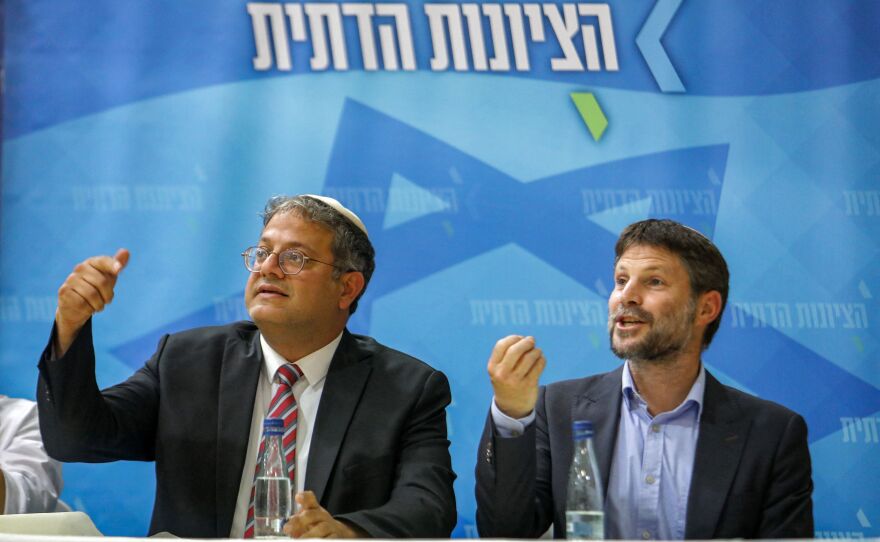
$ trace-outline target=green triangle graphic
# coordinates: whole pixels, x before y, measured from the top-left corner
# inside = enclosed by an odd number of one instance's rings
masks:
[[[593,93],[571,93],[570,96],[583,120],[587,126],[594,140],[598,142],[604,133],[608,125],[608,121],[597,101]]]

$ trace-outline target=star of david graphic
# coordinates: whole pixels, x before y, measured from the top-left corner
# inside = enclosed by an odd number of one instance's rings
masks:
[[[727,145],[703,146],[642,155],[577,169],[524,183],[457,148],[363,104],[348,99],[341,115],[324,185],[324,193],[337,196],[363,218],[377,253],[377,271],[348,326],[355,332],[369,332],[371,308],[375,301],[416,281],[512,242],[604,297],[596,285],[609,278],[616,235],[584,211],[584,191],[625,187],[638,195],[661,189],[706,193],[720,201],[728,151]],[[880,410],[880,391],[772,327],[747,325],[732,328],[728,313],[706,362],[756,393],[780,402],[805,416],[810,428],[811,443],[840,429],[840,417],[866,416]],[[346,194],[367,193],[388,195],[393,178],[403,178],[426,192],[455,194],[453,212],[431,212],[389,225],[385,203],[367,209],[365,201],[346,201]],[[208,306],[112,349],[112,353],[132,367],[139,367],[151,355],[161,334],[192,327],[227,323],[218,320],[214,306]],[[715,215],[687,206],[674,218],[712,237],[715,231]],[[647,216],[660,216],[653,207],[646,207]],[[240,304],[244,294],[239,293],[229,298]]]

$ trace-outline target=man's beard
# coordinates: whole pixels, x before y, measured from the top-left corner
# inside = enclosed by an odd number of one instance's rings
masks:
[[[624,308],[621,304],[614,312],[609,314],[608,326],[611,350],[617,357],[637,363],[644,362],[660,364],[672,361],[691,341],[696,310],[696,304],[694,299],[689,299],[685,310],[668,315],[661,315],[656,322],[652,314],[638,307],[632,307]],[[641,340],[624,346],[615,345],[614,337],[615,333],[615,322],[621,316],[632,316],[650,325],[650,329]]]

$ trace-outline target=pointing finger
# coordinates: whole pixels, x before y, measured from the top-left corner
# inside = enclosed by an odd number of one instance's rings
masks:
[[[115,276],[117,272],[116,267],[119,264],[115,258],[108,256],[96,256],[86,260],[83,264],[103,274],[106,274],[111,276]]]
[[[119,273],[122,269],[126,267],[130,257],[130,252],[124,248],[120,248],[116,253],[113,258],[115,262],[113,266],[114,273]]]

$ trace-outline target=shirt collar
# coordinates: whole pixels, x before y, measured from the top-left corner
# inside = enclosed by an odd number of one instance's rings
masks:
[[[701,362],[699,372],[696,379],[684,400],[672,411],[669,414],[673,416],[681,412],[692,404],[696,406],[697,416],[697,421],[701,418],[705,385],[705,367]],[[624,401],[628,409],[632,410],[645,402],[637,392],[629,367],[628,360],[624,365],[622,373],[622,392]]]
[[[314,386],[320,383],[326,376],[333,357],[344,332],[340,332],[330,343],[298,360],[296,364],[302,372],[306,382],[310,386]],[[271,382],[280,366],[289,362],[270,346],[261,333],[260,341],[264,359],[264,367]]]

